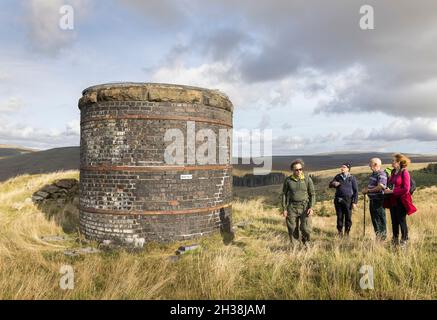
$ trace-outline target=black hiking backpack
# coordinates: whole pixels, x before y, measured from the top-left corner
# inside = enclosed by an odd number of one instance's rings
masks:
[[[415,181],[412,177],[410,173],[410,194],[413,195],[417,188],[416,182]]]
[[[411,174],[410,175],[410,189],[409,191],[410,195],[413,195],[417,188],[417,187],[416,183]],[[389,176],[387,170],[385,170],[383,171],[387,174],[388,180],[392,174],[393,174],[395,170],[392,170]],[[402,172],[402,179],[404,179],[404,175]]]

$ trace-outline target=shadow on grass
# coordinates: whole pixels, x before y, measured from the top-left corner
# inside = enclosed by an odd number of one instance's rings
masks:
[[[224,208],[221,208],[220,211],[219,215],[220,221],[220,233],[222,237],[223,241],[224,244],[227,245],[231,244],[235,237],[234,230],[233,232],[232,227],[231,218],[229,214],[227,214]]]
[[[237,248],[243,249],[247,247],[247,243],[246,243],[242,241],[237,241],[239,240],[235,241],[235,240],[230,243],[234,246],[239,247]]]
[[[64,232],[69,234],[79,232],[79,208],[73,202],[59,203],[56,201],[48,201],[36,204],[39,210],[44,213],[45,217],[49,220],[53,220],[57,225],[61,227]]]
[[[279,219],[274,217],[262,217],[260,218],[256,218],[255,221],[257,221],[267,225],[283,225],[284,223],[284,218]]]
[[[72,233],[79,232],[79,190],[78,181],[75,179],[61,179],[52,184],[43,186],[41,189],[36,191],[32,196],[32,200],[35,205],[45,216],[48,220],[53,221],[62,228],[65,233]]]
[[[319,236],[323,238],[335,238],[337,235],[337,231],[335,230],[325,230],[317,227],[313,227],[313,234]]]

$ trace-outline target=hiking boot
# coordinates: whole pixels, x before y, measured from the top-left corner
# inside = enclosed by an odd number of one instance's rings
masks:
[[[398,246],[399,244],[399,239],[393,238],[391,242],[393,246]]]
[[[302,243],[304,249],[309,249],[313,246],[312,245],[310,241],[307,241]]]
[[[289,243],[290,247],[294,248],[295,247],[299,247],[300,243],[300,242],[299,238],[295,238],[294,236],[289,236]]]
[[[400,243],[400,247],[403,248],[407,247],[408,243],[408,240],[401,240]]]
[[[380,242],[385,242],[386,240],[386,235],[382,234],[377,234],[376,236],[376,240]]]

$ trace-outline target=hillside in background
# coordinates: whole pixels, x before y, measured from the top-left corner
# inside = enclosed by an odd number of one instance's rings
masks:
[[[284,219],[275,206],[270,204],[266,196],[277,191],[277,186],[254,188],[237,188],[249,190],[252,198],[255,188],[260,195],[255,199],[249,199],[242,194],[234,198],[232,209],[235,239],[226,244],[219,233],[191,241],[160,243],[146,243],[142,251],[114,250],[108,251],[91,242],[86,242],[78,232],[65,233],[62,222],[70,216],[77,223],[78,203],[67,203],[62,209],[53,211],[49,208],[32,203],[31,197],[34,192],[59,179],[79,179],[79,172],[75,170],[41,175],[24,175],[0,184],[0,299],[387,299],[437,299],[436,267],[437,223],[437,187],[420,187],[413,196],[419,211],[408,218],[410,242],[407,248],[393,248],[389,242],[376,242],[367,210],[366,231],[363,236],[363,201],[362,196],[354,214],[350,239],[337,239],[335,226],[336,222],[332,200],[318,200],[312,222],[313,230],[312,243],[309,248],[290,248]],[[360,267],[371,264],[375,273],[374,290],[361,290],[360,285]],[[60,290],[60,275],[60,267],[64,265],[72,265],[74,272],[74,290]],[[176,259],[174,255],[180,245],[199,244],[199,248]],[[423,181],[430,181],[437,174],[424,173]],[[415,179],[422,185],[419,175],[423,172],[415,172]],[[83,254],[71,255],[76,250],[87,250]],[[386,220],[390,227],[390,214]],[[322,187],[326,184],[322,181],[318,183]]]
[[[0,145],[0,181],[4,181],[17,175],[26,174],[48,173],[60,170],[78,170],[80,162],[80,147],[67,147],[38,151],[20,147]],[[351,162],[353,167],[365,166],[370,158],[375,157],[380,157],[387,166],[391,161],[392,153],[340,153],[336,154],[325,154],[302,156],[273,156],[272,163],[272,171],[289,171],[289,165],[295,158],[301,158],[306,162],[306,171],[317,171],[330,169],[339,167],[340,164],[346,161]],[[409,155],[414,163],[424,163],[437,162],[437,155]],[[253,164],[247,165],[235,164],[233,174],[239,176],[250,173],[255,166]]]
[[[36,151],[38,151],[33,149],[16,146],[8,145],[4,145],[0,144],[0,159],[8,157],[15,156],[23,154],[31,153]]]
[[[330,169],[339,167],[343,162],[350,162],[353,167],[364,166],[368,164],[369,160],[374,157],[378,157],[381,158],[384,164],[390,164],[393,153],[371,153],[368,152],[364,153],[336,153],[328,154],[291,156],[273,156],[272,165],[272,170],[277,171],[289,171],[290,164],[294,159],[299,158],[304,160],[307,171],[314,171]],[[437,162],[437,155],[427,155],[407,154],[411,159],[413,163],[420,163]],[[241,164],[241,158],[238,163],[240,164],[234,164],[235,171],[245,172],[253,169],[256,165],[252,164]]]
[[[48,173],[62,170],[79,169],[80,157],[79,147],[65,147],[63,148],[57,148],[41,151],[24,153],[0,159],[0,181],[4,181],[15,176],[25,174],[29,174]]]

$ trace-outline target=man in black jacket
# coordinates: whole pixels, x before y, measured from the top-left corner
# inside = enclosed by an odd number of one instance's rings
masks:
[[[336,175],[329,185],[330,188],[336,188],[336,192],[334,202],[337,218],[337,226],[338,234],[341,238],[343,235],[343,226],[344,228],[344,235],[348,236],[352,225],[352,209],[356,208],[358,201],[358,185],[355,177],[350,174],[351,167],[350,163],[343,163],[340,169],[342,173]]]

